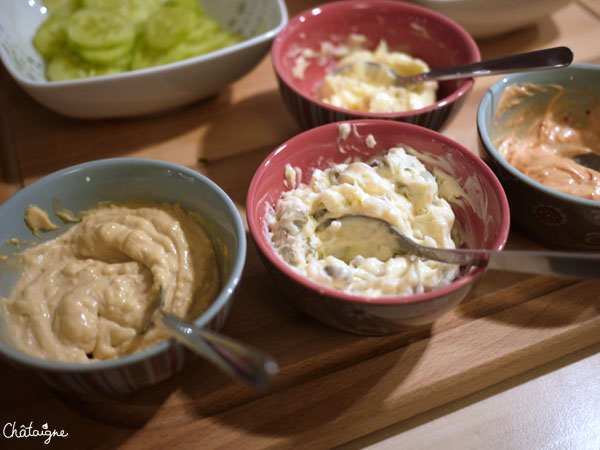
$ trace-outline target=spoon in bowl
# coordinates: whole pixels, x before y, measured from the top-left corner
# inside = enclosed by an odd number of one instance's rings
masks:
[[[322,243],[318,250],[321,256],[332,255],[348,263],[355,256],[359,254],[365,257],[375,257],[384,261],[394,256],[408,254],[441,262],[462,265],[486,266],[491,269],[534,274],[559,275],[587,278],[600,279],[600,254],[576,252],[509,250],[467,249],[453,249],[435,248],[421,245],[412,240],[391,224],[381,219],[358,215],[351,215],[324,221],[317,227],[316,232]],[[330,226],[336,221],[335,227]]]
[[[575,162],[583,166],[600,172],[600,154],[592,152],[580,155],[572,157]]]
[[[159,291],[159,300],[137,332],[141,334],[148,330],[154,310],[158,311],[162,323],[177,340],[209,361],[229,375],[255,388],[261,389],[267,386],[278,371],[278,365],[274,359],[262,351],[212,330],[199,327],[185,320],[165,312],[163,309],[165,292],[162,286]]]
[[[423,73],[407,76],[400,75],[387,65],[372,61],[359,61],[339,66],[333,73],[341,73],[353,68],[358,63],[363,70],[364,75],[371,80],[387,81],[387,84],[392,84],[396,86],[403,86],[428,81],[439,81],[499,74],[565,67],[573,61],[573,52],[567,47],[563,46],[511,55],[468,64],[432,70]]]

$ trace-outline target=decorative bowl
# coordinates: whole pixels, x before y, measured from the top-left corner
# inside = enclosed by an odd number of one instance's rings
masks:
[[[502,129],[503,120],[519,115],[519,121],[526,125],[528,116],[522,108],[544,108],[553,96],[544,94],[535,95],[525,102],[508,110],[497,121],[496,113],[502,94],[507,88],[516,83],[520,84],[531,83],[538,85],[551,84],[570,89],[586,91],[600,98],[600,66],[591,64],[573,63],[569,67],[552,70],[513,74],[504,77],[491,86],[481,99],[477,114],[477,123],[480,145],[483,156],[500,180],[509,200],[512,220],[529,234],[544,244],[552,247],[600,251],[600,201],[578,197],[560,192],[533,180],[516,169],[503,158],[493,143]],[[578,103],[572,102],[573,107],[577,108]]]
[[[429,171],[438,170],[454,178],[464,191],[460,201],[451,202],[456,219],[453,230],[463,246],[494,249],[502,249],[509,231],[509,210],[507,201],[499,181],[479,157],[452,140],[434,131],[410,124],[380,120],[357,120],[348,122],[352,130],[342,144],[338,137],[338,123],[328,124],[308,130],[292,138],[273,151],[258,168],[249,187],[246,212],[250,231],[264,264],[283,289],[288,298],[317,319],[344,331],[370,335],[385,335],[409,328],[429,324],[461,302],[484,271],[484,267],[468,270],[448,285],[417,295],[372,297],[350,294],[318,284],[297,272],[278,255],[271,244],[267,217],[282,193],[289,189],[284,173],[287,165],[302,170],[301,183],[308,183],[315,169],[325,169],[334,164],[357,158],[364,160],[383,153],[388,149],[399,144],[405,144],[416,150],[416,155]],[[370,133],[378,144],[371,147],[364,140]]]
[[[53,222],[58,224],[63,222],[53,214],[55,199],[59,199],[61,206],[76,213],[103,201],[118,201],[153,200],[179,204],[185,210],[197,212],[210,221],[210,237],[219,243],[215,248],[223,276],[222,287],[218,296],[206,311],[193,322],[198,326],[219,329],[227,318],[241,277],[246,255],[246,237],[243,222],[235,206],[225,192],[209,179],[190,169],[174,164],[155,160],[132,158],[116,158],[89,162],[63,169],[44,177],[19,191],[0,205],[0,214],[3,218],[0,228],[0,241],[4,243],[14,239],[26,242],[41,242],[58,236],[68,225],[61,226],[58,230],[42,233],[39,238],[32,233],[23,220],[26,207],[33,204],[48,212]],[[0,318],[0,356],[15,367],[32,371],[54,389],[82,394],[123,395],[153,385],[182,370],[185,364],[197,356],[172,339],[161,342],[148,349],[113,359],[86,363],[66,363],[36,358],[25,354],[9,345],[2,318]],[[3,266],[0,275],[0,296],[8,296],[19,275],[18,268]],[[18,251],[14,245],[2,245],[2,255],[7,256]]]
[[[318,52],[322,42],[342,43],[352,34],[366,35],[365,48],[373,50],[381,40],[385,40],[391,50],[400,51],[423,60],[433,69],[480,61],[479,49],[471,36],[452,20],[431,10],[402,2],[382,0],[335,2],[324,4],[304,12],[291,19],[274,40],[271,55],[281,94],[288,109],[303,129],[337,121],[365,118],[374,119],[386,119],[411,123],[434,129],[440,128],[471,88],[474,82],[473,78],[440,82],[436,103],[421,109],[391,113],[375,113],[356,111],[337,107],[320,100],[316,94],[326,74],[332,71],[336,61],[334,57],[309,59],[302,77],[294,76],[294,69],[298,52],[307,49]]]

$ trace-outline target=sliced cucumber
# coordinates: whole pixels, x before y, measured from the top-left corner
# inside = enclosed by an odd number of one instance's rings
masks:
[[[131,69],[136,70],[161,65],[166,63],[165,54],[164,52],[154,50],[149,48],[147,44],[143,40],[139,40],[134,49],[131,61]]]
[[[196,23],[196,15],[188,8],[177,6],[167,6],[159,9],[148,19],[143,28],[143,37],[150,48],[158,50],[165,50],[184,40],[193,28]]]
[[[69,19],[67,25],[67,34],[70,44],[76,47],[90,49],[102,49],[124,45],[131,45],[135,38],[135,28],[123,18],[118,15],[104,11],[87,9],[81,9],[73,14]]]
[[[131,69],[134,70],[175,62],[197,56],[229,46],[241,41],[243,38],[238,34],[223,30],[215,19],[204,16],[196,17],[196,24],[193,29],[189,32],[187,37],[169,48],[162,50],[151,47],[146,41],[146,39],[140,39],[135,48],[132,60]]]
[[[198,0],[167,0],[166,5],[169,6],[180,6],[192,9],[193,10],[202,15],[204,11],[201,5]]]
[[[163,4],[163,0],[83,0],[83,6],[86,8],[100,10],[120,15],[128,21],[132,22],[136,26],[142,23]]]
[[[53,81],[60,81],[98,76],[119,73],[125,71],[125,68],[116,66],[102,66],[94,65],[84,62],[69,50],[62,50],[48,63],[46,73],[48,80]]]
[[[41,24],[36,33],[33,40],[33,45],[42,56],[43,58],[48,60],[57,54],[61,49],[65,43],[67,38],[66,25],[66,19],[59,16],[56,17],[52,16]]]
[[[63,80],[103,75],[138,69],[170,63],[207,53],[236,43],[242,40],[241,36],[223,29],[217,20],[205,14],[199,0],[44,0],[50,12],[48,20],[38,29],[33,42],[34,46],[47,62],[47,79],[52,80]]]
[[[220,32],[221,28],[217,20],[211,17],[204,15],[197,17],[195,25],[189,34],[187,40],[191,42],[199,42],[209,38],[213,36]]]
[[[204,54],[230,46],[241,41],[242,40],[241,36],[231,32],[221,30],[208,36],[201,40],[193,41],[188,41],[181,44],[181,46],[185,48],[188,55],[187,58]]]
[[[92,49],[72,48],[71,50],[75,53],[82,59],[92,64],[109,65],[124,66],[128,67],[132,56],[133,48],[133,44],[126,44],[105,49]]]
[[[60,11],[62,13],[69,12],[71,13],[76,10],[80,8],[81,0],[44,0],[43,3],[47,10],[52,14],[54,14]]]

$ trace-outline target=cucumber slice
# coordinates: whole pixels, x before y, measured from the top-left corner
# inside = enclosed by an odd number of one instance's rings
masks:
[[[126,68],[115,66],[99,66],[90,64],[83,61],[74,54],[68,50],[63,50],[54,57],[47,65],[46,76],[50,81],[60,81],[106,75],[124,72]]]
[[[152,15],[144,25],[143,30],[143,37],[145,41],[151,49],[162,50],[168,49],[185,39],[193,28],[196,22],[196,16],[193,11],[188,8],[177,6],[161,8]]]
[[[165,56],[166,56],[164,52],[150,49],[144,40],[139,40],[133,51],[131,62],[131,69],[134,70],[142,69],[159,65],[166,63]]]
[[[221,28],[219,22],[215,19],[206,15],[202,15],[196,19],[196,23],[194,27],[189,34],[186,40],[188,41],[195,42],[203,41],[220,32]]]
[[[128,67],[132,56],[133,45],[129,44],[126,44],[105,49],[90,49],[72,48],[71,50],[83,60],[93,64],[124,66]]]
[[[147,20],[150,15],[160,8],[163,2],[162,0],[83,0],[83,4],[85,8],[100,10],[120,15],[128,21],[132,22],[136,27]]]
[[[34,46],[47,62],[47,77],[50,81],[65,80],[111,74],[170,63],[207,53],[242,41],[242,36],[224,30],[215,19],[204,14],[203,8],[199,0],[45,0],[45,4],[50,12],[49,17],[39,28],[33,41]]]
[[[242,39],[240,35],[227,31],[222,30],[210,35],[201,40],[195,41],[190,41],[180,44],[184,47],[187,54],[186,58],[197,56],[221,49],[232,45],[241,41]]]
[[[52,14],[54,14],[59,11],[62,12],[68,12],[66,11],[72,12],[76,10],[80,7],[80,0],[44,0],[43,3],[47,10]]]
[[[131,65],[131,69],[134,70],[175,62],[208,53],[234,44],[243,40],[242,36],[222,29],[219,24],[215,19],[205,16],[197,16],[195,19],[195,25],[186,38],[166,49],[159,49],[151,47],[146,41],[146,38],[139,40],[134,51]]]
[[[100,49],[124,45],[131,45],[135,37],[135,28],[121,17],[117,15],[105,11],[86,9],[81,9],[73,14],[69,19],[67,25],[67,36],[70,44],[79,48],[96,49]]]
[[[166,6],[180,6],[184,7],[189,8],[196,11],[197,13],[202,14],[204,13],[203,7],[201,5],[198,0],[168,0],[166,4]]]
[[[36,33],[33,40],[33,44],[36,49],[42,56],[46,60],[50,59],[56,55],[61,49],[67,40],[66,23],[66,19],[52,16],[41,24]]]

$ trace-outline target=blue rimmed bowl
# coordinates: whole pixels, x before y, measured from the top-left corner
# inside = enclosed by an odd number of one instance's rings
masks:
[[[364,35],[368,40],[364,47],[373,50],[381,40],[385,40],[391,50],[401,51],[423,60],[433,69],[480,61],[480,52],[474,40],[464,29],[447,17],[428,9],[415,5],[397,1],[381,0],[352,0],[324,4],[306,11],[291,19],[274,40],[271,55],[281,94],[287,108],[302,128],[307,129],[332,122],[359,119],[386,119],[410,123],[438,130],[462,101],[473,85],[473,78],[440,82],[436,103],[418,110],[390,113],[374,113],[350,110],[333,106],[318,99],[316,93],[325,76],[335,64],[335,59],[310,58],[301,78],[293,75],[298,52],[307,49],[319,53],[321,44],[326,41],[341,43],[346,41],[350,34]]]
[[[496,113],[503,92],[514,83],[553,84],[577,91],[588,91],[600,99],[600,65],[574,63],[565,68],[507,75],[492,85],[484,95],[480,103],[477,114],[477,125],[482,156],[499,178],[509,200],[513,222],[519,225],[530,235],[544,244],[553,247],[600,251],[600,202],[563,193],[537,182],[518,171],[503,158],[493,143],[502,131],[501,127],[503,118],[516,114],[527,117],[520,108],[543,108],[552,96],[544,94],[535,95],[521,105],[509,109],[497,120]]]
[[[197,325],[217,330],[221,328],[229,313],[242,273],[246,256],[246,237],[243,221],[235,205],[223,190],[208,178],[190,169],[163,161],[135,158],[115,158],[84,163],[55,172],[22,189],[0,205],[0,244],[0,254],[8,255],[19,250],[13,245],[4,244],[13,239],[34,242],[51,239],[65,231],[66,225],[54,231],[45,233],[39,238],[33,235],[23,219],[26,207],[33,203],[48,212],[54,223],[61,224],[61,220],[53,215],[55,198],[59,200],[62,207],[75,213],[86,209],[101,201],[116,201],[153,200],[179,204],[185,210],[197,212],[209,221],[208,229],[212,239],[220,243],[215,248],[223,276],[223,283],[221,291],[210,307],[193,322]],[[11,346],[3,329],[5,325],[0,317],[0,356],[15,367],[34,372],[53,389],[81,394],[121,395],[139,390],[157,383],[182,370],[187,363],[197,357],[173,339],[162,342],[148,349],[111,360],[88,363],[69,363],[39,359],[22,353]],[[18,271],[0,264],[0,296],[8,296],[18,276]]]

